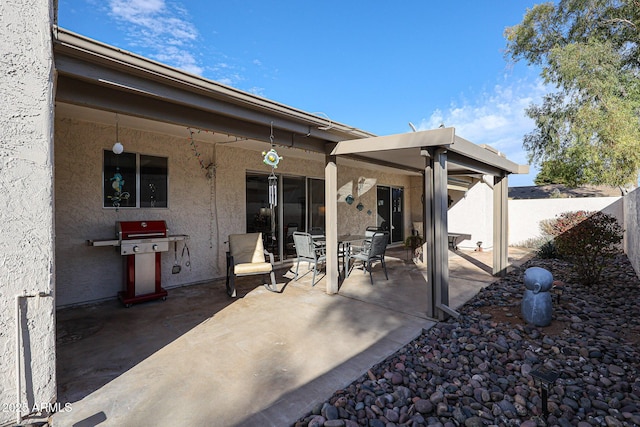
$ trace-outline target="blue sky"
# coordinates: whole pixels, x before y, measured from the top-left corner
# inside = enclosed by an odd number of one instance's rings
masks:
[[[509,159],[520,164],[528,163],[522,147],[523,136],[533,130],[533,122],[525,116],[524,109],[548,91],[539,79],[538,71],[523,64],[509,64],[502,55],[505,47],[504,28],[520,23],[527,9],[541,1],[518,0],[398,1],[284,1],[126,0],[59,0],[58,25],[91,38],[275,101],[380,135],[410,132],[409,121],[420,130],[435,128],[442,124],[455,127],[458,135],[478,144],[488,144],[506,154]],[[510,186],[533,185],[536,169],[528,175],[512,175],[509,179]]]

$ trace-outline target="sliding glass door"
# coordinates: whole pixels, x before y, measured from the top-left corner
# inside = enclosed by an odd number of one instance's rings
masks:
[[[307,230],[313,234],[318,233],[324,234],[325,226],[325,180],[310,178],[306,181],[308,182],[309,222],[310,226]]]
[[[403,214],[404,190],[400,187],[377,186],[377,225],[385,230],[390,232],[390,243],[404,242],[404,223]]]
[[[278,189],[278,205],[271,209],[269,202],[268,174],[256,173],[247,173],[246,180],[246,229],[247,233],[262,232],[266,248],[275,255],[276,259],[281,260],[295,255],[292,236],[295,231],[302,231],[324,233],[324,205],[325,199],[324,180],[295,176],[277,175]]]

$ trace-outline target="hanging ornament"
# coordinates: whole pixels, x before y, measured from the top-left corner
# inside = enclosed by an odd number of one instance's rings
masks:
[[[273,126],[273,122],[271,122],[270,135],[269,140],[270,138],[271,149],[268,151],[263,151],[262,153],[263,157],[263,161],[266,165],[271,166],[273,170],[278,167],[278,163],[283,157],[278,155],[277,151],[275,149],[274,143]]]
[[[273,209],[277,205],[278,194],[277,189],[277,183],[278,179],[272,171],[271,175],[268,177],[269,199],[269,203]]]
[[[274,209],[277,205],[278,199],[278,187],[277,189],[278,178],[275,174],[275,169],[282,158],[276,151],[274,145],[273,126],[273,122],[271,122],[271,129],[270,136],[271,150],[262,153],[263,157],[263,162],[267,165],[272,167],[272,171],[268,178],[268,185],[271,225],[271,238],[275,244],[276,238],[276,222]]]
[[[277,168],[279,162],[282,158],[282,157],[278,155],[278,154],[274,148],[273,148],[266,152],[261,152],[264,157],[263,162],[267,165],[272,167],[273,168]]]

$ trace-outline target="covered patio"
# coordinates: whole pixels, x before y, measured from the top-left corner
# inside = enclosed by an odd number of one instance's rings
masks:
[[[492,271],[494,275],[503,273],[508,266],[508,211],[507,207],[508,175],[514,173],[528,173],[528,166],[515,164],[490,147],[476,145],[456,135],[454,128],[442,128],[432,130],[379,137],[371,137],[338,142],[326,159],[325,178],[327,197],[327,293],[336,293],[338,289],[338,280],[337,199],[338,177],[336,163],[337,157],[342,156],[377,165],[421,173],[423,178],[422,196],[422,216],[425,241],[423,248],[427,272],[428,284],[425,290],[427,296],[426,313],[428,317],[440,319],[457,314],[450,306],[449,296],[448,257],[448,230],[447,221],[449,176],[470,177],[489,175],[494,176],[493,197],[493,230],[494,242]]]
[[[315,286],[311,286],[311,274],[292,282],[288,268],[280,269],[277,278],[281,294],[269,292],[249,277],[238,281],[238,299],[216,298],[225,292],[223,280],[174,290],[167,302],[151,302],[125,310],[114,300],[96,305],[58,311],[58,336],[59,402],[73,410],[59,412],[53,416],[53,426],[124,425],[212,425],[281,426],[290,425],[336,390],[342,388],[435,324],[423,313],[425,273],[415,266],[402,247],[388,252],[389,281],[377,269],[373,287],[365,275],[355,271],[343,284],[339,295],[328,295],[323,287],[326,276]],[[495,279],[490,273],[491,252],[450,252],[450,290],[452,307],[458,307]],[[528,253],[514,250],[509,261],[515,265],[525,259]]]

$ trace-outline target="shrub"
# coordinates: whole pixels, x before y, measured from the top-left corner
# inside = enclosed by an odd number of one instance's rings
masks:
[[[559,215],[559,217],[540,221],[540,229],[543,234],[554,238],[572,228],[596,212],[584,211],[578,211],[566,212]]]
[[[585,284],[594,284],[599,282],[602,271],[608,261],[620,252],[619,244],[622,240],[623,231],[614,216],[600,212],[592,212],[576,211],[561,214],[557,221],[552,227],[552,231],[557,232],[555,239],[555,245],[560,256],[572,262],[576,271]]]
[[[538,249],[536,253],[539,258],[548,259],[553,259],[558,258],[558,252],[554,240],[548,240],[541,245]]]

